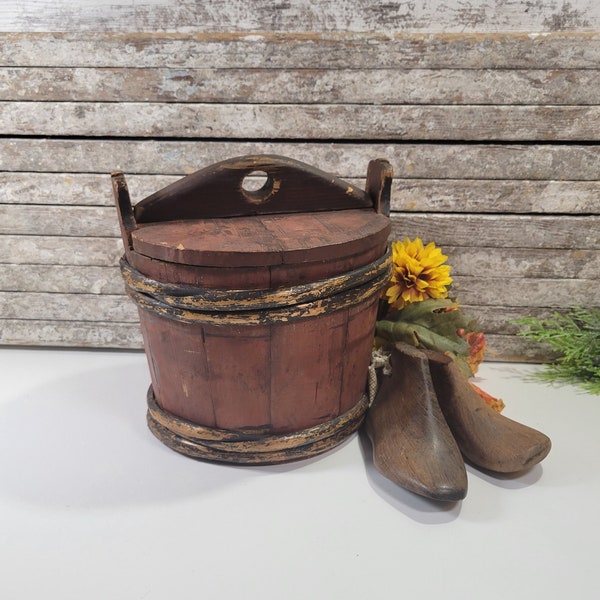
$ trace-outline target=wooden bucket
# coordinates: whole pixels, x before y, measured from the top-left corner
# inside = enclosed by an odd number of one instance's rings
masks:
[[[236,158],[218,163],[184,178],[132,206],[123,173],[113,173],[113,185],[125,250],[120,266],[129,296],[137,303],[152,383],[148,392],[148,423],[152,432],[168,446],[190,457],[246,464],[270,464],[309,457],[334,447],[360,426],[368,406],[365,388],[379,296],[389,279],[391,260],[388,249],[391,166],[384,160],[370,161],[365,191],[298,161],[278,156],[260,155]],[[265,183],[257,190],[249,189],[255,173],[262,173]]]

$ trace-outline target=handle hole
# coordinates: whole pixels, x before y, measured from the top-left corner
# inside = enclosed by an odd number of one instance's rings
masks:
[[[263,171],[253,171],[247,175],[243,180],[242,184],[242,188],[247,192],[256,192],[260,190],[266,186],[268,182],[269,178],[268,174]]]
[[[273,191],[273,180],[265,171],[256,170],[247,174],[242,181],[241,187],[242,191],[248,202],[255,204],[259,204],[269,199]]]

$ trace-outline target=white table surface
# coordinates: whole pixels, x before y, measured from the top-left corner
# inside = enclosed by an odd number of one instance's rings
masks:
[[[243,467],[210,464],[179,455],[156,440],[145,425],[145,396],[149,380],[144,353],[0,348],[0,599],[151,599],[232,598],[283,599],[476,598],[481,600],[530,598],[583,600],[599,598],[600,476],[600,399],[570,386],[554,387],[530,379],[537,366],[485,362],[480,371],[479,386],[506,401],[505,415],[545,431],[553,440],[553,450],[542,464],[517,477],[493,478],[468,467],[469,490],[466,500],[449,505],[429,501],[394,486],[373,470],[368,442],[358,434],[322,457],[283,466]]]

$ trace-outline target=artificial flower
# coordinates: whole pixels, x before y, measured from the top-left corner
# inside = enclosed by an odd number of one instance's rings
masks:
[[[385,296],[391,308],[400,309],[411,303],[425,300],[429,298],[446,298],[448,294],[448,287],[452,282],[449,265],[444,264],[447,258],[433,242],[425,246],[420,238],[411,240],[407,238],[403,241],[397,241],[392,244],[393,266],[390,284],[385,292]]]
[[[480,388],[471,381],[468,381],[472,387],[483,400],[486,404],[494,410],[499,413],[506,407],[502,399],[494,397]]]
[[[466,332],[462,330],[457,331],[459,336],[463,337],[469,346],[469,353],[466,359],[474,375],[477,371],[479,366],[483,360],[486,347],[486,341],[484,333],[479,331],[472,331]]]
[[[433,242],[424,246],[420,237],[413,240],[407,239],[392,243],[393,265],[390,283],[383,295],[376,327],[375,348],[385,347],[386,343],[403,342],[421,348],[440,352],[453,359],[476,393],[495,411],[500,412],[504,409],[504,401],[492,396],[470,381],[483,360],[486,347],[485,334],[479,330],[475,321],[467,317],[455,301],[448,299],[448,287],[452,282],[449,265],[445,264],[447,258]]]

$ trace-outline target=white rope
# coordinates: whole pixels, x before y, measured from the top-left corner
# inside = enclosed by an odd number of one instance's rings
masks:
[[[378,388],[377,373],[377,369],[382,369],[383,375],[390,376],[392,371],[390,361],[391,352],[386,351],[382,347],[372,352],[371,362],[368,369],[368,389],[369,403],[372,404],[375,398]]]

